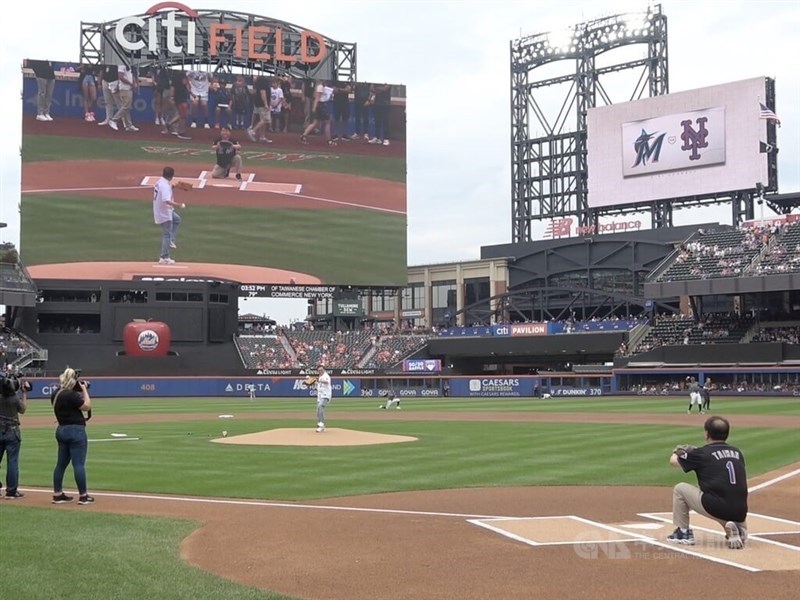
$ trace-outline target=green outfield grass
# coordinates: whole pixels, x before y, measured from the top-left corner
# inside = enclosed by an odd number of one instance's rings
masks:
[[[546,400],[530,399],[403,399],[403,413],[377,411],[377,399],[335,399],[329,410],[329,426],[417,437],[417,442],[361,447],[279,447],[212,444],[224,429],[233,435],[287,427],[313,427],[313,399],[179,398],[94,399],[95,414],[131,415],[133,422],[120,425],[89,424],[89,439],[110,439],[112,433],[124,433],[140,441],[91,442],[87,464],[90,490],[255,498],[270,500],[302,500],[383,492],[474,487],[550,485],[671,485],[694,478],[667,465],[670,451],[678,443],[703,444],[700,416],[687,416],[686,426],[666,425],[458,421],[455,413],[517,413],[574,411],[619,414],[683,412],[684,398],[644,397]],[[0,503],[3,549],[0,570],[4,598],[233,598],[276,599],[280,596],[233,584],[188,566],[179,559],[179,542],[198,525],[187,521],[108,515],[94,511],[26,509],[24,501]],[[732,415],[734,430],[730,441],[745,452],[750,477],[800,460],[800,447],[786,442],[791,430],[736,427],[735,415],[754,414],[797,415],[800,400],[791,398],[721,398],[714,400],[721,414]],[[22,421],[21,486],[50,487],[56,451],[52,425],[28,428]],[[48,400],[31,400],[27,416],[51,415]],[[380,414],[378,420],[338,419],[338,411]],[[430,411],[454,412],[454,421],[425,421]],[[270,418],[305,409],[310,418],[301,420]],[[163,414],[161,422],[136,423],[135,415]],[[198,414],[198,420],[169,420],[187,414]],[[72,489],[71,470],[67,470],[67,489]],[[218,419],[219,414],[234,414],[234,419]],[[79,557],[79,565],[68,559],[72,553]],[[420,420],[404,420],[417,413]]]
[[[198,205],[179,211],[183,219],[178,235],[178,249],[172,257],[181,262],[204,262],[228,264],[247,264],[287,269],[315,275],[325,282],[359,284],[390,282],[400,285],[406,281],[406,238],[405,215],[347,208],[326,210],[254,208]],[[26,196],[22,203],[22,224],[21,235],[26,265],[92,261],[158,261],[162,229],[153,224],[151,202],[56,194]],[[140,194],[152,194],[144,188]],[[58,218],[52,217],[57,206]],[[326,235],[314,235],[323,230]]]
[[[406,413],[447,412],[505,412],[644,413],[681,414],[685,412],[689,400],[681,396],[603,396],[595,398],[544,399],[532,398],[403,398],[402,405]],[[238,411],[276,413],[303,410],[313,407],[313,401],[305,398],[259,398],[255,401],[243,396],[219,398],[94,398],[95,405],[101,407],[102,414],[127,415],[143,414],[200,413],[218,414]],[[788,397],[714,397],[711,402],[715,412],[726,415],[747,414],[782,415],[800,415],[800,398]],[[379,398],[349,398],[335,397],[332,410],[373,412],[381,401]],[[30,400],[28,415],[50,414],[50,404],[44,399]]]
[[[176,144],[169,135],[162,140],[139,140],[119,138],[109,139],[89,139],[81,137],[24,135],[22,153],[23,163],[50,161],[77,160],[111,160],[168,162],[175,165],[191,163],[203,168],[209,168],[216,162],[209,142],[188,142],[184,144]],[[398,182],[406,182],[406,159],[330,152],[325,148],[308,147],[302,151],[281,148],[279,144],[261,145],[251,143],[243,132],[237,132],[236,137],[242,145],[246,171],[248,165],[271,166],[288,169],[299,169],[357,175]],[[307,154],[315,157],[298,161],[258,159],[252,155],[256,152],[262,154],[272,153],[285,154]]]
[[[74,598],[84,600],[104,600],[114,598],[204,599],[209,598],[279,600],[286,597],[233,583],[188,565],[180,559],[178,548],[181,540],[198,527],[195,522],[72,511],[61,511],[29,508],[19,505],[13,507],[0,505],[0,518],[3,548],[0,563],[0,580],[2,584],[2,597],[8,599],[44,600]]]
[[[100,442],[90,445],[89,469],[92,489],[123,490],[294,500],[421,489],[522,485],[671,485],[683,477],[666,463],[670,450],[678,443],[702,444],[702,420],[688,417],[686,425],[651,425],[466,421],[424,421],[427,411],[529,411],[544,410],[540,400],[404,400],[404,420],[393,419],[394,412],[382,413],[379,420],[338,419],[337,411],[377,412],[373,399],[336,399],[329,411],[329,426],[419,438],[418,442],[338,448],[221,445],[210,442],[227,430],[231,436],[277,428],[313,427],[313,401],[304,399],[131,399],[95,399],[95,414],[163,414],[164,422],[117,425],[90,424],[90,438],[109,439],[114,432],[142,439],[128,442]],[[785,435],[767,429],[738,428],[734,418],[732,441],[746,452],[750,477],[800,459],[800,450],[785,443]],[[49,486],[55,451],[52,428],[26,428],[21,464],[28,484]],[[575,410],[610,412],[668,412],[667,399],[627,399],[571,401]],[[723,414],[797,414],[790,399],[765,399]],[[307,410],[309,419],[270,419],[270,413]],[[205,420],[170,420],[170,414],[193,413],[209,415]],[[47,401],[32,401],[29,415],[48,414]],[[560,410],[560,406],[548,401],[546,411]],[[234,419],[218,419],[218,414],[234,414]],[[420,421],[405,420],[416,411]],[[730,400],[731,407],[741,400]]]

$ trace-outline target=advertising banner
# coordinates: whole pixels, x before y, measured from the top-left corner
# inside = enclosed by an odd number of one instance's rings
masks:
[[[529,397],[534,395],[534,390],[538,384],[538,379],[532,378],[508,377],[487,377],[479,378],[455,378],[450,381],[450,395],[454,397]]]
[[[441,372],[442,368],[441,360],[437,359],[412,359],[403,361],[403,372],[412,372],[435,373]]]
[[[105,378],[89,379],[91,384],[90,393],[93,398],[136,397],[185,397],[189,396],[208,397],[247,397],[251,388],[255,388],[256,397],[307,397],[317,395],[314,390],[303,385],[304,378],[188,378],[176,377],[174,378]],[[360,397],[360,383],[358,379],[332,378],[333,397]],[[58,380],[54,378],[31,379],[33,388],[29,395],[32,398],[49,398],[53,391],[58,390]]]
[[[551,387],[549,393],[554,397],[578,397],[601,396],[603,391],[598,387]]]

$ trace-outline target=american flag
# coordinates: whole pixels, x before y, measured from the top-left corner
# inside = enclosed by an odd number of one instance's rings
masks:
[[[774,111],[771,110],[762,103],[760,103],[760,118],[765,119],[769,121],[774,121],[777,125],[781,124],[780,120],[777,116]]]

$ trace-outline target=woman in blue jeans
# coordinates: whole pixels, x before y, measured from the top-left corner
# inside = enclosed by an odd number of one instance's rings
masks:
[[[51,395],[51,402],[58,424],[55,436],[58,443],[58,453],[57,462],[53,475],[53,504],[69,503],[74,499],[63,492],[63,480],[67,466],[72,462],[75,480],[79,493],[78,504],[85,505],[94,503],[94,498],[88,494],[85,466],[88,447],[88,441],[86,433],[86,418],[83,411],[91,411],[91,401],[86,383],[78,379],[78,374],[74,369],[68,368],[60,375],[60,388]]]

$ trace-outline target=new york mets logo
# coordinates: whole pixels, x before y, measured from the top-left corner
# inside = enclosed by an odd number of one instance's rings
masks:
[[[662,145],[666,134],[664,133],[657,136],[655,133],[647,133],[643,128],[641,133],[634,143],[634,149],[636,152],[636,160],[633,166],[634,168],[640,165],[646,166],[649,159],[654,163],[659,161]]]
[[[701,156],[697,149],[709,147],[706,138],[708,135],[705,125],[708,120],[707,116],[695,119],[698,126],[697,132],[693,129],[691,120],[685,120],[680,123],[684,130],[681,136],[683,143],[680,150],[691,151],[690,160],[699,160]]]

